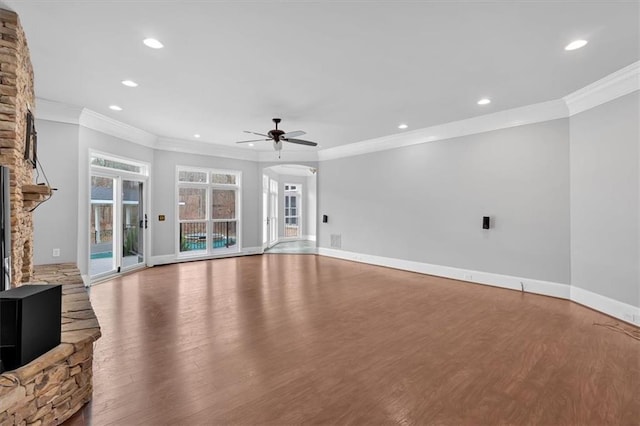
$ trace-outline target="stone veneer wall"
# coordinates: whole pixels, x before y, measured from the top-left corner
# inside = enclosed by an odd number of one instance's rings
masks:
[[[0,9],[0,165],[9,166],[11,173],[10,181],[12,248],[12,285],[16,286],[31,280],[33,269],[33,226],[32,215],[29,211],[34,203],[24,201],[23,187],[33,187],[33,170],[31,164],[24,159],[27,108],[34,110],[35,106],[33,71],[25,35],[17,15],[10,11]]]
[[[92,398],[92,376],[93,342],[101,336],[100,328],[78,270],[73,264],[35,266],[35,279],[41,282],[62,285],[62,329],[61,344],[28,364],[15,370],[6,372],[0,375],[0,425],[55,425],[60,424],[70,417]]]

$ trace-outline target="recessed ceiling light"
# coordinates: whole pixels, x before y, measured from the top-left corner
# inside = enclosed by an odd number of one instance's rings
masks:
[[[143,43],[147,46],[154,49],[160,49],[164,47],[164,45],[159,41],[155,39],[151,38],[148,38],[143,40]]]
[[[397,126],[399,127],[397,128],[402,129],[407,129],[408,127],[408,125],[403,123]]]
[[[486,105],[491,103],[491,100],[487,98],[482,98],[484,99],[480,99],[477,103],[479,105]]]
[[[249,147],[253,147],[254,145],[254,143],[249,143],[248,145]]]
[[[138,85],[139,84],[131,80],[123,80],[121,83],[126,86],[129,87],[137,87]]]
[[[569,51],[578,49],[584,47],[588,42],[585,40],[575,40],[567,45],[565,48],[565,50]]]
[[[199,138],[202,136],[199,134],[194,134],[194,136],[193,134],[194,138]]]
[[[120,106],[116,105],[111,105],[108,107],[112,110],[117,111],[122,111],[122,108]]]

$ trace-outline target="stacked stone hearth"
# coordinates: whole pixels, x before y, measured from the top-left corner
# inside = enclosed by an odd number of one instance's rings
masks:
[[[13,371],[8,371],[0,375],[0,425],[45,425],[60,424],[70,417],[92,398],[92,376],[93,342],[101,336],[100,328],[77,268],[71,264],[35,266],[35,281],[62,285],[62,333],[60,345],[26,365]]]

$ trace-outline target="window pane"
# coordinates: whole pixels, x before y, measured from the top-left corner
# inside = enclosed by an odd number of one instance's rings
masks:
[[[236,245],[237,238],[236,229],[236,221],[227,221],[223,222],[213,222],[212,243],[212,248],[216,249],[219,248],[226,248],[231,247]]]
[[[118,161],[97,157],[91,157],[91,165],[94,165],[114,169],[132,172],[137,173],[142,173],[142,167]]]
[[[185,171],[179,171],[179,182],[186,182],[207,183],[207,173],[203,172]]]
[[[296,207],[296,203],[297,197],[291,197],[291,205],[292,207]]]
[[[285,197],[285,206],[286,208],[289,207],[290,204],[289,200],[290,202],[290,197],[286,196]]]
[[[212,219],[235,219],[236,215],[236,190],[224,190],[212,189]]]
[[[184,252],[198,250],[206,250],[206,222],[192,222],[190,223],[180,223],[180,252]]]
[[[206,189],[194,188],[179,188],[179,220],[189,220],[206,219]]]
[[[236,176],[232,174],[224,174],[212,173],[212,183],[219,184],[236,184]]]
[[[297,209],[293,208],[292,207],[290,216],[295,216],[293,217],[297,216]]]

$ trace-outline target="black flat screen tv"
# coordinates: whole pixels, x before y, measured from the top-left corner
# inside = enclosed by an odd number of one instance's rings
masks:
[[[10,188],[10,171],[8,167],[4,166],[0,166],[0,200],[1,204],[0,209],[0,265],[1,269],[0,274],[0,291],[11,289],[11,227]]]

